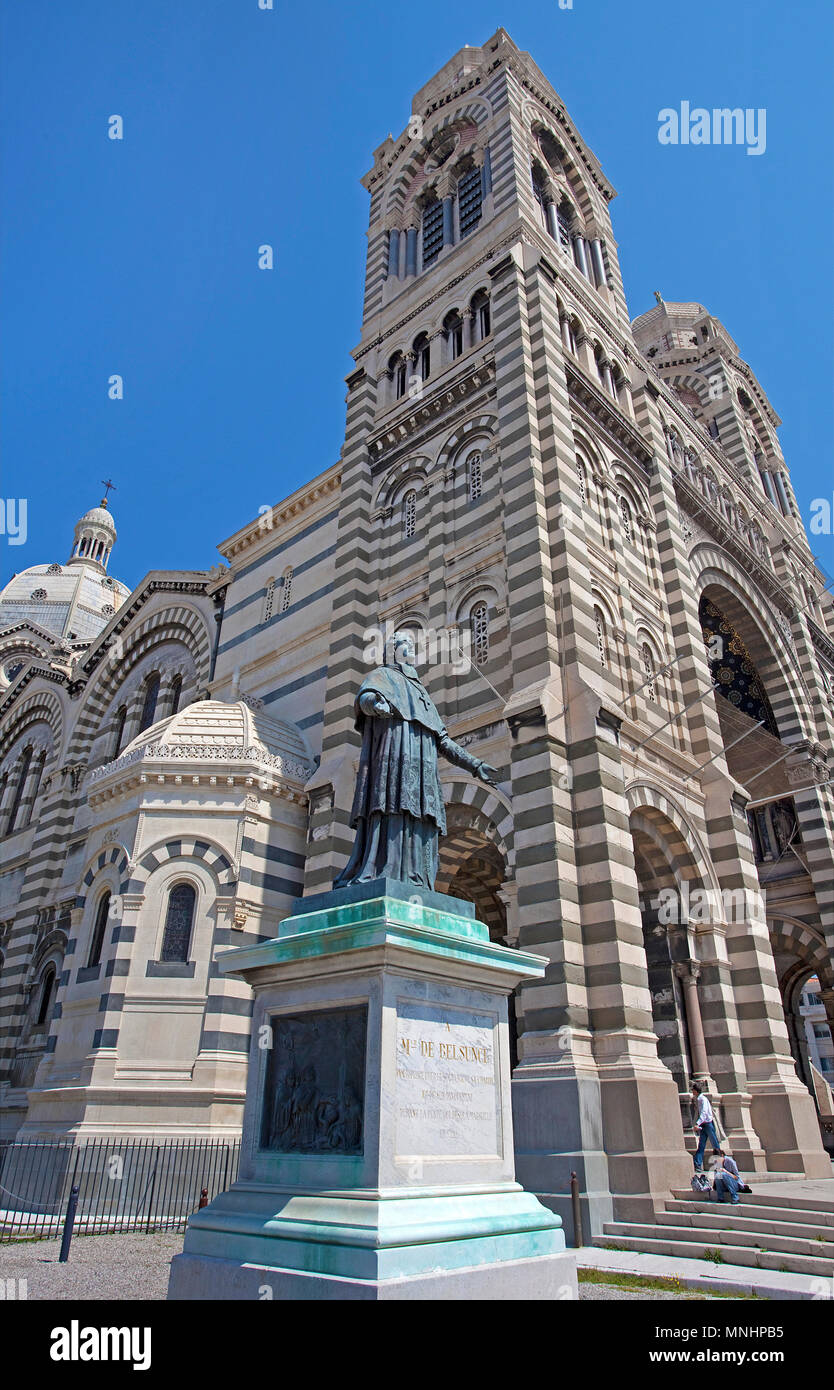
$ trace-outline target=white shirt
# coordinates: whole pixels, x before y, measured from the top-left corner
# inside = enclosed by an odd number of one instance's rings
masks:
[[[705,1094],[701,1094],[698,1099],[698,1117],[696,1121],[698,1127],[707,1122],[712,1122],[714,1119],[713,1111],[710,1102]]]

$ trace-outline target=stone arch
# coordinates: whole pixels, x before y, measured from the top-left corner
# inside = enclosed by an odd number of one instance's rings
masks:
[[[38,724],[45,725],[52,742],[47,748],[47,762],[55,757],[60,750],[63,739],[64,718],[61,701],[53,691],[36,690],[15,706],[5,723],[0,738],[0,763],[4,760],[16,743]]]
[[[642,778],[629,783],[625,790],[630,818],[635,815],[643,828],[649,829],[664,853],[678,884],[685,878],[691,882],[698,881],[720,898],[720,884],[709,855],[699,835],[678,803],[660,786]]]
[[[800,998],[809,979],[816,976],[822,991],[834,991],[834,962],[826,945],[822,932],[807,922],[793,918],[768,916],[768,927],[790,1046],[797,1072],[819,1107],[818,1099],[805,1032],[805,1021],[800,1010]],[[825,1018],[818,1021],[825,1022],[834,1037],[834,1011],[831,1006],[829,992]],[[834,1078],[826,1077],[830,1085]]]
[[[760,591],[751,592],[750,579],[730,557],[712,544],[704,544],[695,548],[689,558],[697,597],[711,596],[742,639],[757,670],[771,707],[780,738],[788,741],[816,736],[815,724],[805,689],[797,655],[792,643],[777,622],[773,611]]]
[[[447,803],[447,816],[452,807],[458,808],[451,818],[459,823],[461,817],[468,821],[473,829],[497,848],[506,866],[507,877],[513,877],[515,868],[514,824],[511,800],[502,792],[471,779],[459,780],[452,774],[446,777],[441,774],[441,782]]]
[[[141,893],[153,873],[173,860],[199,860],[211,873],[219,886],[227,893],[232,893],[237,886],[238,870],[230,857],[217,842],[200,836],[184,835],[180,837],[159,841],[143,852],[141,859],[132,865],[130,880],[125,891]]]
[[[377,491],[373,508],[383,510],[395,506],[402,494],[410,486],[416,487],[419,493],[428,486],[429,460],[425,456],[419,455],[408,459],[398,464],[385,475]]]
[[[211,640],[204,617],[197,609],[185,604],[166,608],[148,615],[144,621],[126,635],[113,635],[105,650],[99,654],[99,676],[86,693],[67,756],[70,761],[81,761],[94,740],[111,704],[118,696],[133,670],[155,648],[173,642],[185,647],[194,662],[197,687],[207,684],[211,655]],[[118,659],[108,662],[108,649],[117,643]]]
[[[448,436],[440,449],[437,460],[437,466],[445,471],[454,466],[462,452],[480,439],[485,439],[491,445],[495,445],[497,418],[491,414],[485,414],[466,421]]]

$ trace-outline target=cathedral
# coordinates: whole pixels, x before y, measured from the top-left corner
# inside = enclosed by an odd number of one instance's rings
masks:
[[[273,937],[297,898],[329,888],[351,853],[350,810],[358,753],[353,696],[393,630],[413,632],[423,681],[453,739],[498,770],[495,788],[443,764],[448,829],[440,844],[437,890],[471,901],[494,940],[547,957],[545,978],[520,985],[510,1004],[517,1180],[564,1215],[575,1170],[592,1233],[612,1218],[640,1220],[691,1173],[690,1085],[706,1086],[743,1171],[831,1176],[832,1082],[810,1056],[800,1001],[811,978],[834,1030],[834,793],[834,603],[814,562],[778,438],[779,418],[728,330],[702,303],[663,301],[629,318],[611,214],[615,191],[547,78],[501,29],[481,47],[463,47],[415,94],[406,130],[381,142],[363,179],[369,210],[363,321],[347,386],[346,437],[338,460],[218,545],[221,560],[200,571],[150,571],[132,592],[108,573],[117,532],[106,499],[77,522],[68,559],[25,568],[0,593],[0,1108],[4,1136],[236,1136],[240,1130],[249,1043],[250,989],[216,968],[222,951]]]

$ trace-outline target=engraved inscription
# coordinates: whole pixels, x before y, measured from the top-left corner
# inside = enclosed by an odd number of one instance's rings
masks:
[[[417,1002],[402,1000],[398,1010],[396,1061],[396,1153],[405,1156],[471,1156],[496,1155],[499,1151],[498,1110],[492,1016],[454,1008],[444,1009]]]
[[[364,1085],[367,1023],[367,1006],[272,1016],[272,1043],[264,1093],[261,1128],[261,1147],[285,1153],[362,1154],[363,1148]]]

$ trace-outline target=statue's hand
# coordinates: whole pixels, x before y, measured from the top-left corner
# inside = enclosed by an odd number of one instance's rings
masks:
[[[486,762],[482,762],[477,774],[478,778],[494,788],[497,784],[498,772],[496,768]]]
[[[359,697],[359,706],[363,713],[369,717],[389,718],[393,716],[393,710],[386,700],[380,695],[371,691],[366,691]]]
[[[373,713],[374,717],[383,718],[391,718],[393,715],[393,710],[389,703],[381,696],[376,696],[374,702]]]

